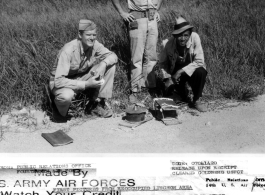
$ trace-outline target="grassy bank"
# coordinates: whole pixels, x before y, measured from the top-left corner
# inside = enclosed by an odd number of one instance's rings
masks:
[[[61,0],[1,0],[0,5],[1,18],[0,23],[0,40],[1,44],[0,51],[1,80],[0,91],[0,98],[1,112],[9,108],[12,103],[19,102],[26,105],[34,105],[42,108],[45,97],[43,87],[48,83],[49,73],[58,51],[63,45],[76,37],[78,22],[81,18],[87,18],[96,22],[99,27],[98,40],[119,56],[120,60],[115,79],[114,99],[122,99],[121,104],[126,104],[124,89],[127,84],[126,74],[127,70],[126,64],[130,62],[129,42],[125,26],[109,0],[94,1],[88,0],[65,1]],[[177,11],[183,15],[194,25],[202,40],[208,71],[208,77],[205,89],[206,94],[238,99],[247,99],[261,93],[264,80],[265,38],[263,34],[265,29],[264,14],[265,2],[258,0],[169,0],[164,0],[161,11],[162,22],[159,27],[159,45],[161,40],[170,36],[174,24],[173,13]]]

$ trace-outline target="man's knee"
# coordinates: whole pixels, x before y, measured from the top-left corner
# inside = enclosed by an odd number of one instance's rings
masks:
[[[206,77],[207,75],[207,71],[202,67],[198,68],[194,71],[194,73],[193,74],[200,77]]]
[[[116,69],[116,64],[114,64],[110,67],[110,71],[113,73],[115,73]]]
[[[114,75],[116,70],[116,64],[113,64],[113,65],[107,68],[105,75]]]
[[[72,100],[74,96],[74,91],[70,89],[69,90],[65,90],[59,94],[55,96],[55,99],[56,103],[62,104],[66,104],[71,103]]]

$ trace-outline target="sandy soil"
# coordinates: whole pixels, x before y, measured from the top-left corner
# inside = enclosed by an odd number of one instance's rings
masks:
[[[97,118],[99,119],[89,120],[82,124],[71,127],[67,134],[74,139],[74,142],[68,145],[56,147],[52,147],[46,140],[41,137],[41,133],[46,132],[53,132],[55,129],[51,127],[46,129],[23,133],[7,132],[4,133],[4,138],[0,143],[0,152],[25,153],[99,153],[265,153],[265,95],[259,97],[250,103],[242,103],[235,107],[228,106],[228,108],[224,108],[199,114],[199,116],[194,116],[187,112],[180,115],[181,124],[170,126],[166,126],[161,122],[154,119],[149,122],[142,125],[133,130],[125,128],[119,128],[118,124],[121,120],[121,117],[106,119]]]

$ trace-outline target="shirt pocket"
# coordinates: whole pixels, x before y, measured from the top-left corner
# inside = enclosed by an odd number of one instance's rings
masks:
[[[131,30],[135,30],[138,29],[138,24],[137,20],[134,21],[129,23],[129,28],[130,32]]]

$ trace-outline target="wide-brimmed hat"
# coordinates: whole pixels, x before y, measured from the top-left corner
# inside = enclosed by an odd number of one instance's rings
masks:
[[[172,34],[175,35],[179,34],[189,29],[195,28],[188,23],[190,22],[187,22],[183,17],[179,17],[177,18],[176,19],[176,24],[174,26],[174,32],[173,30]]]

